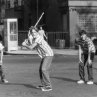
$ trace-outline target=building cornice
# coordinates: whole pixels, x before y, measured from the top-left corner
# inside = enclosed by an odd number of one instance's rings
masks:
[[[74,0],[69,0],[68,3],[69,6],[97,6],[97,0],[80,0],[82,1]]]

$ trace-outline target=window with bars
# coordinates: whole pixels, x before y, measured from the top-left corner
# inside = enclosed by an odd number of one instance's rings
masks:
[[[25,5],[24,4],[24,0],[6,0],[6,7],[7,9],[12,8],[19,6]]]
[[[85,30],[89,33],[95,33],[96,32],[97,34],[97,13],[93,14],[94,13],[89,13],[91,14],[86,15],[88,14],[83,14],[78,16],[78,23],[80,26],[80,28]]]

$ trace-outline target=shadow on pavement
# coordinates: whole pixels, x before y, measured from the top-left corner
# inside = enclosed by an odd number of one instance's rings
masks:
[[[0,84],[7,85],[21,85],[26,87],[29,88],[39,89],[40,88],[36,88],[38,87],[30,84],[20,83],[0,83]]]
[[[78,81],[73,79],[67,78],[65,78],[54,76],[50,78],[53,78],[65,81],[72,82],[76,82]]]

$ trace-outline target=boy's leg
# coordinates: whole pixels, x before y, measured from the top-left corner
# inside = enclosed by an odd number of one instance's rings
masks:
[[[87,55],[83,54],[85,55],[82,55],[82,62],[79,63],[79,75],[81,80],[85,81],[85,74],[84,67],[87,61],[87,57],[88,59]]]
[[[80,80],[84,80],[83,81],[85,80],[84,75],[85,77],[84,69],[84,65],[81,61],[79,64],[79,72]]]
[[[88,57],[88,55],[86,54],[82,54],[82,62],[79,63],[79,72],[80,80],[76,83],[81,84],[83,84],[85,81],[85,76],[84,67],[86,64]]]
[[[2,66],[3,62],[3,50],[0,51],[1,52],[0,55],[0,72],[1,82],[3,80],[5,76],[4,75]]]
[[[89,81],[93,81],[93,71],[92,64],[94,59],[95,53],[91,53],[90,56],[91,63],[88,62],[87,64],[87,68],[88,78]]]
[[[5,76],[3,72],[2,65],[0,65],[0,72],[1,80],[2,82],[5,78]]]
[[[40,79],[42,83],[43,86],[50,86],[51,88],[51,84],[49,76],[49,70],[53,57],[54,56],[48,56],[44,58],[41,63],[39,71],[40,73]]]
[[[42,84],[42,78],[43,80],[42,75],[42,66],[44,58],[43,60],[42,58],[39,69],[39,74],[41,82]]]
[[[2,64],[4,63],[0,62],[0,72],[1,82],[5,83],[9,83],[8,82],[5,78],[5,75],[3,71]]]
[[[0,70],[1,82],[5,83],[9,83],[8,82],[5,78],[5,75],[3,71],[2,65],[0,65]]]

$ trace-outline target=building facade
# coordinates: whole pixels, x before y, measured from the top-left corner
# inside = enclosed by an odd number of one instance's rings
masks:
[[[88,35],[92,35],[91,36],[95,34],[96,36],[97,30],[97,0],[69,0],[69,16],[70,24],[69,22],[70,26],[69,24],[70,28],[70,45],[71,47],[74,46],[75,40],[78,36],[78,32],[82,29],[86,31],[88,34]]]
[[[5,18],[17,18],[18,20],[18,27],[19,31],[22,30],[28,30],[30,26],[35,25],[35,24],[40,16],[42,12],[46,12],[45,13],[43,17],[39,23],[39,25],[43,25],[44,30],[47,32],[55,32],[56,34],[56,32],[60,33],[58,32],[65,33],[63,34],[67,37],[60,38],[65,40],[66,46],[70,47],[69,46],[69,19],[68,0],[29,0],[29,3],[28,0],[5,0],[6,5],[5,10]],[[57,40],[56,38],[55,40]]]
[[[17,17],[20,23],[22,20],[23,24],[22,22],[21,24],[24,26],[20,28],[20,30],[23,29],[28,30],[28,28],[32,25],[36,25],[34,24],[38,21],[37,20],[43,11],[45,12],[45,16],[44,14],[42,21],[41,19],[40,25],[43,24],[46,30],[49,31],[59,31],[63,32],[62,31],[66,32],[68,31],[67,22],[68,18],[67,20],[67,0],[46,0],[48,1],[44,0],[29,0],[29,2],[28,4],[28,0],[6,0],[6,9],[5,18],[8,18]],[[41,7],[42,6],[44,7]]]
[[[5,1],[5,6],[2,6],[2,11],[1,9],[2,14],[1,16],[1,20],[3,20],[3,18],[17,18],[18,20],[18,27],[19,31],[22,30],[28,30],[30,26],[35,25],[35,24],[40,16],[42,12],[45,12],[45,14],[39,23],[39,25],[42,25],[46,32],[58,33],[60,33],[55,35],[55,39],[54,41],[58,40],[57,39],[57,35],[58,37],[60,35],[64,37],[59,38],[58,39],[65,40],[65,46],[68,47],[74,47],[75,45],[75,40],[78,35],[79,30],[82,29],[86,30],[89,33],[97,33],[97,24],[96,20],[97,16],[97,0],[29,0],[29,3],[28,0],[2,0],[0,1]],[[50,40],[49,40],[52,46],[52,41],[50,41],[54,38],[51,36],[50,35]]]

